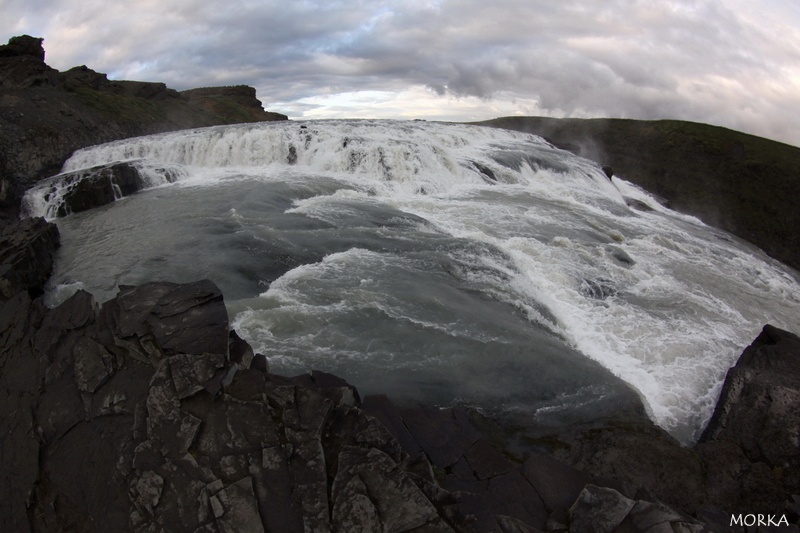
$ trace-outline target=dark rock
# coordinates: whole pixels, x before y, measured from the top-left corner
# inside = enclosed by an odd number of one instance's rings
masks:
[[[517,469],[518,465],[511,462],[486,438],[481,438],[466,451],[463,457],[466,459],[476,479],[480,480],[484,479],[488,479],[505,474]]]
[[[109,416],[79,423],[61,438],[43,450],[41,459],[42,469],[42,478],[49,482],[38,484],[34,507],[40,515],[39,521],[44,515],[61,524],[74,523],[80,530],[93,523],[102,522],[102,529],[110,531],[126,530],[131,507],[124,475],[120,468],[132,459],[131,450],[127,447],[132,421],[131,416]]]
[[[481,173],[485,180],[489,183],[493,183],[497,182],[497,178],[494,172],[488,167],[480,163],[473,161],[473,164],[477,170]]]
[[[235,375],[230,385],[225,388],[225,393],[230,396],[244,402],[262,401],[266,388],[266,377],[264,372],[253,368],[238,371]]]
[[[221,531],[244,531],[256,533],[265,531],[259,513],[251,477],[246,477],[226,487],[218,493],[210,497],[213,502],[219,502],[220,511],[212,504],[217,524]]]
[[[490,508],[495,515],[511,516],[518,519],[535,528],[544,529],[549,514],[543,502],[533,487],[518,470],[516,470],[489,479],[488,502]]]
[[[49,218],[61,217],[98,207],[130,195],[151,185],[149,179],[143,175],[135,162],[121,162],[65,173],[40,181],[35,187],[28,191],[23,199],[23,210],[29,214],[40,209],[36,204],[42,203],[47,206],[45,215]],[[162,173],[165,182],[173,182],[177,177],[175,173],[164,169]]]
[[[777,465],[797,455],[796,443],[792,439],[792,435],[797,435],[800,428],[800,412],[797,408],[800,396],[800,337],[767,324],[752,344],[745,349],[734,367],[729,370],[723,385],[718,404],[700,441],[734,441],[754,460],[764,460]]]
[[[261,371],[264,373],[268,373],[269,368],[267,358],[262,354],[255,354],[251,363],[251,368]]]
[[[598,533],[607,532],[654,533],[663,531],[671,533],[676,531],[698,533],[705,531],[704,525],[688,517],[661,503],[629,499],[613,489],[588,484],[584,489],[569,511],[570,526],[569,532],[581,532]]]
[[[453,531],[439,516],[436,509],[409,477],[389,456],[376,449],[344,448],[338,458],[339,467],[331,489],[332,505],[332,527],[338,531],[409,531],[424,527],[426,531]]]
[[[242,339],[238,335],[234,330],[231,330],[229,334],[229,362],[238,364],[239,368],[249,368],[252,364],[254,356],[254,352],[248,343]]]
[[[590,482],[590,476],[554,459],[548,455],[534,454],[524,463],[523,475],[529,481],[543,501],[549,513],[559,510],[567,510],[576,500],[586,484]]]
[[[108,89],[110,83],[106,75],[95,71],[84,65],[73,67],[73,68],[60,74],[61,81],[65,89],[73,91],[83,87],[87,87],[96,90]]]
[[[617,295],[618,290],[614,282],[611,280],[603,278],[597,278],[593,279],[582,279],[580,287],[580,292],[585,296],[593,299],[602,300]]]
[[[42,43],[44,39],[40,38],[36,38],[26,35],[12,37],[9,41],[7,45],[0,45],[0,58],[19,57],[30,57],[43,63],[45,59],[45,52]]]
[[[772,494],[770,500],[775,501],[776,491],[784,493],[784,499],[788,500],[790,495],[800,493],[800,456],[797,439],[800,429],[800,337],[767,325],[751,345],[747,347],[734,367],[728,371],[714,414],[700,439],[698,450],[711,462],[717,461],[721,453],[728,459],[720,468],[726,468],[728,478],[741,480],[749,478],[752,486],[747,497],[765,504],[764,494]],[[775,512],[779,511],[774,504],[770,510]]]
[[[221,292],[213,283],[207,280],[182,285],[165,282],[156,282],[134,287],[121,287],[117,297],[103,305],[99,316],[118,339],[135,343],[140,353],[156,360],[162,356],[181,353],[200,354],[222,354],[227,358],[228,348],[228,319]],[[186,313],[198,320],[186,321]]]
[[[372,395],[365,398],[361,408],[382,423],[381,424],[389,430],[398,442],[403,452],[414,458],[423,453],[421,447],[404,423],[399,411],[385,395]]]
[[[27,511],[28,503],[40,474],[39,455],[40,443],[37,433],[34,407],[44,375],[44,365],[29,349],[32,339],[32,332],[40,322],[44,310],[32,303],[26,292],[21,292],[6,301],[0,301],[0,331],[4,332],[0,338],[0,418],[0,508],[0,531],[29,531]]]
[[[4,87],[25,88],[29,87],[54,85],[57,81],[57,71],[44,64],[45,52],[42,44],[43,38],[36,38],[26,35],[11,38],[7,45],[0,45],[0,88]]]
[[[172,99],[180,97],[179,93],[173,89],[168,88],[164,83],[157,82],[125,81],[116,80],[110,83],[109,91],[126,96],[151,100],[159,101]]]
[[[609,179],[611,179],[612,178],[614,174],[613,169],[609,166],[604,166],[603,165],[602,170]]]
[[[40,218],[25,219],[3,227],[0,237],[0,300],[11,298],[19,291],[28,291],[33,298],[43,293],[43,287],[52,272],[54,254],[58,247],[60,239],[57,227]]]
[[[612,489],[590,485],[586,486],[570,509],[570,531],[576,533],[610,533],[616,530],[634,507],[636,502],[625,497]]]
[[[615,486],[605,480],[615,480],[618,484],[614,487],[630,498],[636,498],[637,487],[648,487],[662,501],[691,513],[706,500],[705,474],[702,460],[693,450],[686,448],[647,418],[598,422],[585,427],[569,429],[558,435],[560,445],[551,452],[554,458],[592,476],[596,484]]]
[[[241,85],[236,86],[200,88],[183,91],[179,95],[194,105],[213,114],[229,118],[229,123],[252,122],[268,120],[288,120],[286,115],[264,111],[261,103],[256,97],[256,90],[252,87]]]
[[[460,457],[464,455],[470,447],[481,438],[481,434],[470,421],[468,412],[460,408],[450,408],[437,410],[427,409],[410,408],[401,410],[401,416],[405,425],[415,440],[424,451],[432,463],[439,468],[445,469],[456,463]]]

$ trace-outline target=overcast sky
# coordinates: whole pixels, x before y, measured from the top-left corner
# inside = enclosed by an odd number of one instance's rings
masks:
[[[409,118],[468,121],[515,114],[582,117],[673,118],[712,123],[800,145],[800,0],[718,0],[714,1],[598,0],[227,0],[221,3],[204,0],[0,0],[0,39],[22,34],[45,38],[46,62],[61,71],[82,64],[116,79],[160,81],[175,89],[217,85],[251,84],[267,110],[285,113],[291,118]]]

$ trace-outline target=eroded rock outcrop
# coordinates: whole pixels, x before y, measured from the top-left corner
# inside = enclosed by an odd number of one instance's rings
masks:
[[[52,272],[54,255],[59,245],[60,239],[57,227],[41,218],[29,218],[4,226],[0,231],[0,301],[11,298],[21,291],[28,291],[32,297],[41,294],[43,286]]]
[[[164,168],[146,170],[139,166],[136,161],[125,161],[60,174],[40,181],[23,195],[21,208],[25,215],[40,215],[50,219],[87,210],[107,204],[149,187],[166,183],[172,183],[178,179],[178,172],[172,169]]]
[[[778,504],[788,494],[800,494],[800,337],[772,326],[767,325],[728,372],[714,413],[696,448],[707,461],[718,467],[710,470],[716,476],[709,488],[739,507],[748,506],[775,512],[783,511]]]
[[[552,437],[548,447],[557,459],[602,479],[616,481],[605,483],[629,500],[662,501],[713,524],[713,529],[727,531],[733,513],[780,517],[796,527],[800,513],[800,444],[800,337],[768,325],[745,351],[727,376],[714,414],[699,442],[694,447],[682,447],[663,431],[647,420],[598,422],[587,427],[574,427]]]

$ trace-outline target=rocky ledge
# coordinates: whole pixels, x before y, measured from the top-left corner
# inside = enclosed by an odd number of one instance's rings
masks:
[[[624,424],[610,420],[540,439],[523,454],[508,452],[505,431],[474,412],[458,408],[398,407],[383,395],[361,399],[356,389],[338,377],[318,372],[288,378],[269,372],[267,359],[230,331],[222,294],[208,279],[186,284],[160,283],[121,287],[116,297],[100,306],[83,290],[56,308],[47,309],[38,295],[50,269],[46,260],[24,260],[51,256],[58,242],[56,228],[40,219],[22,222],[31,238],[0,241],[5,280],[10,280],[0,300],[0,523],[2,531],[465,531],[469,532],[592,531],[737,531],[731,517],[780,525],[781,531],[797,531],[800,411],[800,338],[768,326],[730,372],[712,422],[697,447],[683,448],[647,420]]]

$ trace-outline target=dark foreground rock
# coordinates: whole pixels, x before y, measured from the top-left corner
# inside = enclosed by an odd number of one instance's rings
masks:
[[[743,353],[735,366],[729,370],[716,409],[697,447],[702,456],[711,461],[725,465],[713,487],[725,500],[738,507],[750,505],[777,512],[774,503],[782,494],[800,494],[800,337],[768,325]],[[738,500],[744,493],[743,488],[759,486],[751,501]]]
[[[732,515],[740,513],[784,518],[788,522],[797,525],[800,499],[800,450],[798,439],[800,432],[800,337],[767,325],[755,341],[744,351],[737,364],[728,372],[715,413],[698,443],[690,448],[682,447],[658,427],[645,421],[619,423],[615,421],[570,429],[558,435],[542,446],[552,452],[554,457],[576,468],[603,478],[617,480],[611,486],[628,498],[644,498],[647,491],[657,499],[714,524],[716,530],[726,531]]]
[[[509,459],[475,427],[470,413],[461,409],[398,409],[385,397],[367,398],[362,405],[356,390],[337,377],[317,372],[288,379],[265,371],[263,356],[246,349],[236,334],[230,334],[222,295],[211,281],[186,284],[152,283],[136,287],[121,287],[119,295],[99,308],[90,294],[81,291],[55,309],[46,309],[23,290],[0,306],[0,327],[5,332],[0,354],[0,414],[2,438],[0,461],[0,522],[4,531],[384,531],[524,531],[553,530],[585,522],[601,481],[546,456],[534,455],[522,462]],[[659,523],[699,532],[702,526],[681,513],[663,510]],[[628,513],[621,513],[615,503],[613,519],[622,522],[640,502],[633,500]],[[624,496],[605,486],[605,501]]]
[[[24,290],[0,305],[0,328],[5,332],[0,352],[0,415],[2,434],[0,463],[0,520],[3,530],[167,531],[697,531],[727,529],[726,512],[768,512],[748,499],[764,485],[739,486],[735,495],[741,507],[723,510],[728,492],[710,509],[708,498],[696,499],[693,483],[706,488],[732,469],[754,468],[757,460],[772,473],[776,460],[786,469],[785,479],[792,481],[798,453],[782,447],[750,459],[745,436],[730,431],[741,407],[750,411],[751,404],[723,403],[720,408],[729,413],[723,437],[712,428],[700,446],[740,447],[742,464],[709,460],[701,451],[682,448],[666,437],[634,431],[636,437],[621,437],[632,428],[593,429],[575,438],[561,436],[574,453],[561,456],[533,452],[521,457],[504,453],[483,419],[463,409],[397,408],[387,397],[373,396],[361,401],[356,390],[341,379],[321,372],[289,378],[268,373],[265,360],[229,330],[222,294],[210,281],[185,284],[157,283],[121,288],[119,295],[99,308],[90,294],[81,291],[55,309],[47,309]],[[781,509],[770,511],[797,520],[784,506],[791,484],[763,494]],[[784,364],[774,350],[776,332],[770,327],[766,350],[773,370],[780,372]],[[764,427],[775,443],[785,442],[785,434],[768,422]],[[784,408],[798,410],[793,394],[782,394]],[[764,373],[735,382],[748,384],[769,378]],[[796,356],[798,338],[789,338],[788,350]]]
[[[1,228],[0,233],[0,301],[11,298],[20,291],[28,291],[30,296],[34,297],[42,293],[42,288],[52,272],[54,255],[59,245],[59,233],[57,227],[41,218],[30,218],[15,222]]]

